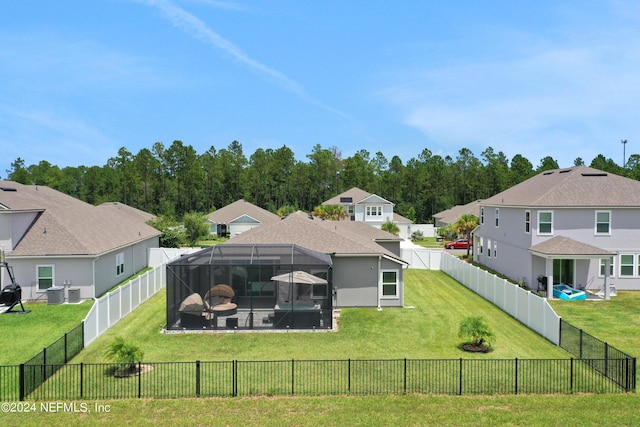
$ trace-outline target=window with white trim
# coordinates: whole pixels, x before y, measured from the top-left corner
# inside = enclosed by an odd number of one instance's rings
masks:
[[[479,254],[483,255],[483,237],[480,237],[479,240]]]
[[[498,246],[498,245],[497,241],[494,241],[494,248],[493,255],[494,253],[494,258],[497,258]]]
[[[609,273],[609,277],[614,277],[615,267],[614,269],[615,259],[614,257],[610,257],[609,262],[610,260]],[[600,259],[599,277],[604,277],[605,269],[605,259]]]
[[[124,274],[124,264],[125,262],[124,253],[119,253],[117,254],[116,255],[116,275],[119,276],[123,274]]]
[[[490,258],[491,258],[491,240],[489,239],[487,239],[487,257]]]
[[[398,298],[398,291],[399,287],[398,278],[398,270],[383,270],[381,273],[382,277],[381,298],[387,298],[389,299],[394,298]]]
[[[484,224],[484,207],[481,207],[480,210],[480,224]]]
[[[382,217],[382,206],[366,206],[366,216],[369,217]]]
[[[538,211],[538,235],[548,235],[553,234],[553,211]]]
[[[38,290],[44,290],[48,289],[52,287],[54,283],[54,265],[37,265],[37,276]]]
[[[595,211],[595,235],[611,235],[611,226],[610,228],[611,220],[611,211]]]
[[[620,267],[619,272],[619,277],[633,277],[634,275],[635,266],[634,265],[635,255],[631,254],[620,254],[619,259],[619,263]]]
[[[498,228],[499,228],[499,208],[496,208],[495,211],[495,227]]]
[[[530,234],[531,220],[531,212],[528,210],[526,210],[525,213],[525,232],[526,234]]]

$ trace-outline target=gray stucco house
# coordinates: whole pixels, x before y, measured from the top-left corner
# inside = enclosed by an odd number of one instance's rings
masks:
[[[148,266],[149,249],[159,247],[160,232],[145,223],[153,216],[121,203],[105,203],[96,207],[45,186],[25,185],[8,181],[0,181],[0,243],[7,262],[13,269],[15,278],[22,290],[22,300],[47,300],[47,290],[53,286],[63,288],[66,295],[69,288],[78,288],[80,300],[99,296],[131,275]],[[1,276],[2,286],[10,284],[7,272],[3,271]]]
[[[209,224],[211,234],[215,234],[223,237],[227,235],[234,236],[263,225],[278,222],[280,218],[277,215],[244,200],[240,199],[207,215],[207,221]]]
[[[332,262],[332,282],[335,307],[402,307],[404,303],[404,270],[409,265],[400,257],[400,246],[401,238],[360,221],[323,221],[299,211],[284,218],[280,222],[253,229],[230,239],[227,244],[293,244],[320,253],[330,255]]]
[[[368,225],[380,228],[385,222],[390,221],[394,222],[400,229],[399,236],[403,238],[409,238],[412,232],[411,227],[412,221],[394,212],[394,204],[380,196],[367,192],[356,187],[350,189],[322,203],[322,205],[341,205],[347,210],[350,220],[362,222]]]
[[[583,166],[545,171],[507,190],[481,202],[479,225],[474,233],[474,257],[476,261],[515,280],[521,280],[529,289],[549,291],[552,284],[563,283],[580,289],[603,290],[607,293],[613,284],[617,290],[640,290],[640,182],[610,173]]]

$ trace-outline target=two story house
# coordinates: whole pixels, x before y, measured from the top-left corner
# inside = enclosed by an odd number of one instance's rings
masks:
[[[518,280],[531,290],[545,290],[550,297],[551,285],[560,283],[567,284],[579,289],[604,290],[607,296],[612,284],[619,290],[640,290],[640,182],[610,173],[583,166],[545,171],[511,188],[481,202],[479,225],[474,233],[474,260],[514,280]]]
[[[322,205],[340,205],[344,207],[348,213],[350,220],[363,222],[374,227],[379,228],[387,221],[392,221],[399,227],[400,231],[399,235],[402,239],[411,237],[411,227],[412,221],[393,212],[395,204],[375,194],[369,193],[356,187],[350,189],[322,203]]]

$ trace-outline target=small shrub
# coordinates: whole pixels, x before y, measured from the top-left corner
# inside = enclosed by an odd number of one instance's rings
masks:
[[[136,363],[142,360],[144,353],[138,345],[125,341],[122,337],[118,336],[109,345],[105,351],[105,356],[111,361],[119,363],[125,363],[129,365],[128,367],[129,371],[134,372],[136,371]]]
[[[491,346],[494,337],[493,333],[483,317],[479,316],[471,316],[464,318],[460,324],[458,336],[461,338],[467,340],[463,345],[463,348],[467,350],[477,351],[488,350]]]

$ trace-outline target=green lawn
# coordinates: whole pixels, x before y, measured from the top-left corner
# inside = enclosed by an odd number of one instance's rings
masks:
[[[450,426],[502,425],[517,426],[638,426],[637,409],[640,405],[640,398],[636,393],[608,395],[429,396],[347,396],[113,400],[96,403],[108,406],[108,412],[96,412],[93,401],[85,402],[92,413],[44,413],[37,407],[34,413],[3,414],[3,425],[55,426],[60,425],[136,425],[321,426],[422,426],[427,425]],[[110,332],[81,353],[74,361],[103,361],[102,350],[114,335],[122,335],[138,341],[147,353],[146,360],[204,360],[309,358],[316,354],[340,357],[459,357],[456,333],[459,319],[466,315],[481,314],[489,320],[497,335],[495,352],[480,357],[569,357],[565,353],[441,273],[409,270],[406,277],[407,291],[406,304],[416,307],[412,309],[354,309],[344,310],[339,333],[200,335],[163,335],[159,332],[164,321],[164,291],[122,321]],[[571,323],[633,355],[640,354],[638,323],[640,293],[620,293],[609,302],[572,302],[553,301],[554,309]],[[621,327],[621,332],[611,329]]]
[[[0,329],[3,335],[3,350],[0,354],[0,365],[11,365],[25,362],[36,354],[82,322],[94,302],[90,300],[79,304],[69,304],[49,305],[45,303],[23,303],[26,310],[31,310],[31,313],[21,314],[16,313],[10,314],[0,314]]]
[[[567,301],[556,299],[549,301],[556,313],[573,325],[606,342],[622,351],[635,357],[640,357],[640,292],[634,291],[618,291],[618,296],[612,298],[608,301],[601,300]]]
[[[120,335],[140,345],[145,353],[145,360],[153,362],[178,361],[323,359],[460,358],[569,358],[568,354],[441,272],[421,270],[408,270],[405,275],[406,291],[405,305],[413,308],[389,308],[379,311],[374,308],[351,308],[342,310],[338,332],[283,333],[161,334],[161,328],[165,321],[165,291],[161,291],[81,352],[72,362],[105,362],[104,351],[113,338]],[[458,347],[460,343],[457,333],[460,321],[468,315],[480,315],[486,318],[496,335],[494,349],[490,354],[474,354],[462,352]]]

